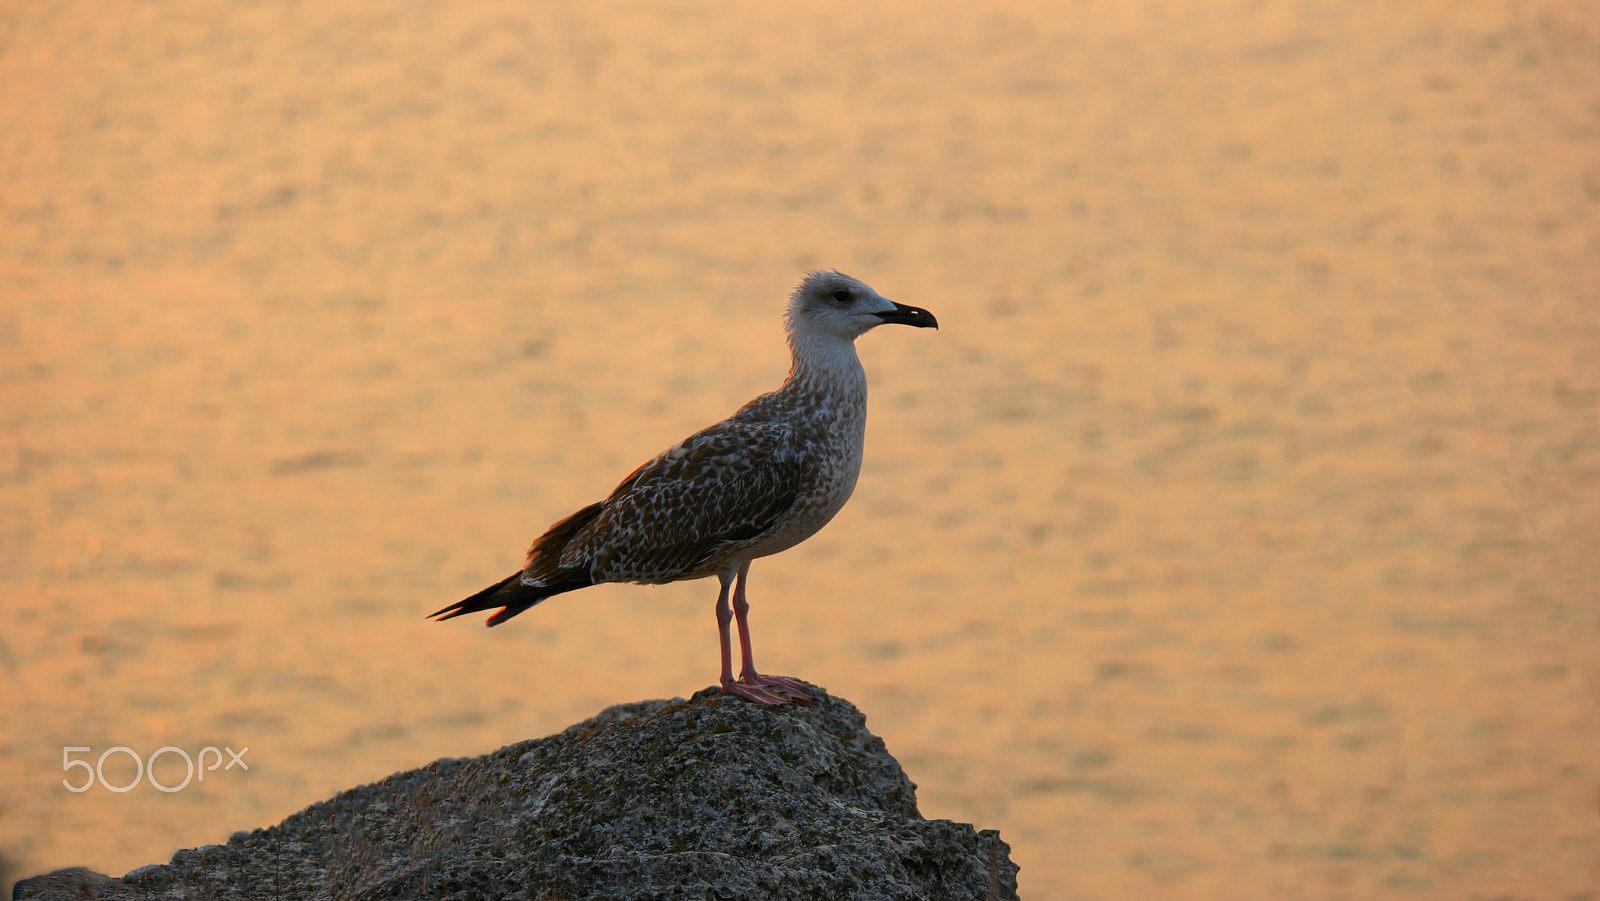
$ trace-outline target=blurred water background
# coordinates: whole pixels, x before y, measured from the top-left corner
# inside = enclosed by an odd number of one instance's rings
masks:
[[[880,330],[859,342],[872,384],[867,461],[855,499],[818,537],[758,564],[750,597],[760,662],[805,677],[861,706],[916,782],[923,813],[995,827],[1013,844],[1024,898],[1593,898],[1600,883],[1600,22],[1585,2],[11,4],[0,12],[0,850],[17,876],[73,864],[117,874],[442,756],[471,755],[550,733],[616,702],[688,694],[716,678],[714,583],[602,587],[553,601],[494,631],[422,617],[511,571],[544,525],[603,495],[635,464],[775,385],[788,363],[779,328],[784,297],[807,269],[838,268],[935,312],[939,333]],[[67,791],[107,748],[247,749],[249,769],[216,770],[180,791]],[[108,758],[107,782],[136,776],[129,753]],[[181,754],[158,759],[152,776],[183,779]]]

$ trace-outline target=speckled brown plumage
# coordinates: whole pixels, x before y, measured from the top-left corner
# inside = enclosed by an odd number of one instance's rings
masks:
[[[550,527],[530,548],[522,571],[432,615],[440,619],[501,607],[487,622],[493,626],[556,594],[603,582],[664,583],[716,575],[723,583],[718,615],[723,635],[723,689],[768,705],[803,699],[795,681],[757,675],[751,662],[745,616],[744,579],[752,560],[791,548],[821,529],[849,499],[860,471],[865,427],[866,377],[854,349],[854,338],[885,322],[936,328],[937,322],[928,311],[890,302],[861,282],[835,271],[810,274],[791,297],[786,323],[794,363],[781,388],[752,400],[729,418],[688,437],[635,470],[603,501],[587,506]],[[729,586],[737,579],[733,610],[739,619],[745,671],[738,684],[730,676],[726,610]]]

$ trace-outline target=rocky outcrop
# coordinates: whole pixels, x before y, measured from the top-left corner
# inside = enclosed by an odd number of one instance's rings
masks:
[[[342,793],[268,828],[234,835],[227,843],[179,852],[167,865],[146,866],[116,880],[83,870],[61,871],[18,883],[15,898],[543,899],[1014,899],[1017,869],[997,832],[919,816],[913,784],[852,704],[823,694],[814,706],[767,709],[707,689],[691,698],[621,704],[551,737],[519,743],[479,758],[444,760]]]

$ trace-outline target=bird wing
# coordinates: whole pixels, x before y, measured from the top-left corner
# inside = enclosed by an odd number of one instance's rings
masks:
[[[806,469],[793,449],[789,426],[782,423],[732,419],[707,428],[654,458],[625,479],[602,504],[598,515],[562,549],[560,566],[564,569],[587,564],[594,581],[665,582],[705,573],[699,568],[730,545],[751,541],[775,526],[807,487]]]

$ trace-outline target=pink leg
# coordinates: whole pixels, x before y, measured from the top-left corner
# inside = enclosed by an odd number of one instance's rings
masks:
[[[735,577],[731,572],[717,575],[721,584],[716,611],[719,628],[721,662],[720,685],[723,693],[735,695],[765,706],[778,706],[791,702],[787,698],[758,684],[733,680],[732,669],[731,640],[729,626],[735,615],[729,606],[729,593]],[[740,623],[741,639],[744,643],[743,657],[749,658],[748,644],[745,638],[747,630],[741,616]]]
[[[736,616],[741,645],[741,666],[740,681],[746,685],[761,686],[782,699],[780,703],[794,702],[811,703],[814,699],[808,686],[801,682],[785,677],[760,675],[755,669],[747,620],[749,607],[745,592],[745,586],[750,564],[748,560],[739,567],[733,595],[733,611]]]
[[[718,574],[721,586],[716,609],[716,615],[719,627],[721,670],[720,683],[724,693],[729,692],[733,681],[731,661],[731,644],[729,626],[733,617],[729,604],[730,587],[733,580],[731,574]]]

